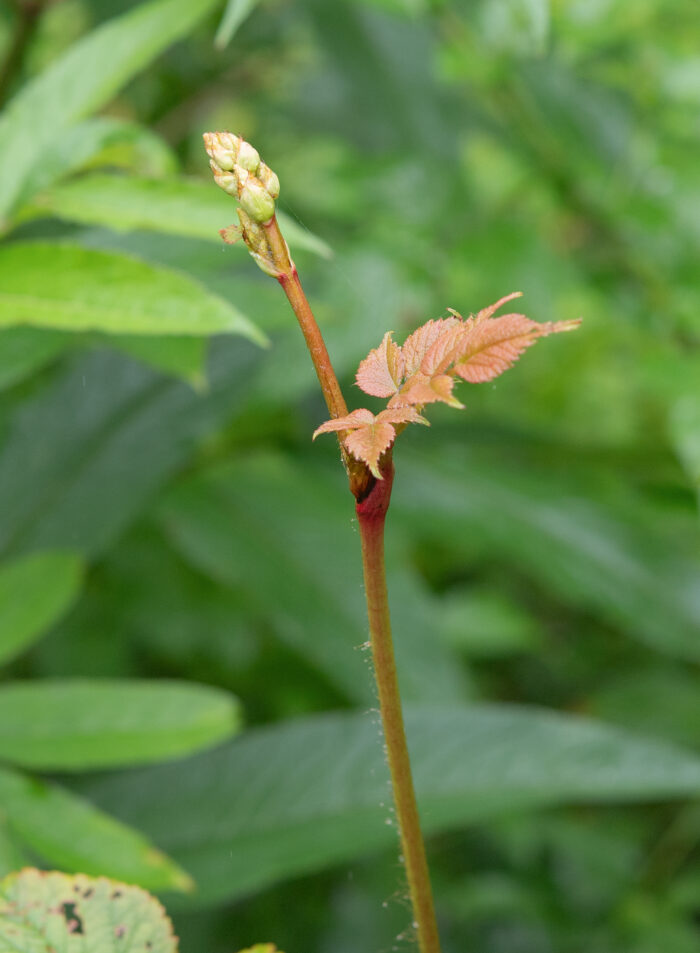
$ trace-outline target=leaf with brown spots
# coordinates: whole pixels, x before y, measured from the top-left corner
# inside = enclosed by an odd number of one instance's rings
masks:
[[[172,925],[160,903],[143,889],[100,878],[41,871],[29,868],[0,880],[0,950],[11,950],[15,953],[53,953],[57,950],[75,953],[177,953],[177,940],[173,933]]]

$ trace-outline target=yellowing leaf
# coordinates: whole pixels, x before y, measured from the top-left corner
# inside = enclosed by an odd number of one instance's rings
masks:
[[[282,953],[282,951],[278,951],[277,947],[272,943],[262,943],[238,952],[241,953]]]
[[[463,342],[462,351],[454,368],[455,374],[472,383],[479,383],[491,380],[498,376],[513,365],[520,355],[539,338],[554,333],[575,329],[580,322],[574,321],[540,324],[520,314],[509,314],[474,325],[470,332]]]
[[[367,394],[379,397],[390,397],[398,391],[403,377],[403,361],[402,350],[392,339],[391,332],[387,332],[378,348],[372,350],[359,366],[356,377],[356,383]]]
[[[81,874],[70,876],[62,873],[25,869],[0,881],[0,950],[18,953],[50,953],[57,950],[85,953],[116,953],[125,949],[135,953],[177,953],[177,941],[170,921],[158,901],[142,889],[103,878],[92,878]]]

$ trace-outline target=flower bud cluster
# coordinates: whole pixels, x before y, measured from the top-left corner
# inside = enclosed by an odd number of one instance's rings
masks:
[[[210,158],[210,163],[216,183],[226,192],[236,198],[247,215],[253,222],[264,223],[270,220],[275,212],[275,201],[279,195],[279,181],[277,176],[261,159],[256,149],[243,138],[227,132],[204,133],[205,148]]]

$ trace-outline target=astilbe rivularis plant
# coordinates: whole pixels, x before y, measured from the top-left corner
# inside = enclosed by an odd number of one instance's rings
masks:
[[[361,537],[363,568],[373,663],[403,859],[413,912],[413,924],[421,953],[439,953],[440,946],[427,863],[410,766],[392,641],[384,558],[384,529],[394,475],[392,452],[397,435],[410,423],[429,424],[422,413],[429,404],[440,402],[456,408],[464,407],[454,394],[456,384],[489,382],[511,367],[518,357],[540,337],[577,328],[579,320],[540,324],[519,313],[496,314],[506,304],[520,295],[512,293],[467,318],[449,308],[447,317],[426,321],[399,346],[388,331],[379,346],[370,352],[357,369],[356,382],[366,394],[387,399],[387,407],[376,415],[367,409],[348,410],[324,342],[274,214],[280,182],[251,145],[242,138],[224,131],[203,135],[216,183],[238,201],[239,225],[220,230],[226,242],[243,240],[261,269],[279,281],[297,317],[317,373],[330,416],[312,435],[336,431],[355,506]]]

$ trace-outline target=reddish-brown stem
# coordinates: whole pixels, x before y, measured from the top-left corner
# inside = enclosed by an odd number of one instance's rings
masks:
[[[347,415],[348,411],[322,335],[302,286],[295,266],[290,258],[286,243],[280,231],[277,220],[275,216],[264,226],[267,245],[267,253],[278,274],[278,279],[296,316],[304,337],[331,417],[335,418]],[[365,466],[346,452],[342,442],[343,435],[339,433],[339,438],[343,460],[349,478],[351,491],[357,500],[367,492],[373,478]]]
[[[385,572],[384,547],[385,516],[389,505],[393,478],[393,466],[390,456],[383,468],[384,479],[376,481],[367,497],[356,505],[361,537],[364,577],[374,669],[398,826],[420,953],[441,953],[424,843],[420,823],[405,733],[392,638]]]
[[[397,819],[420,953],[441,953],[424,844],[419,819],[405,733],[391,632],[384,557],[384,526],[393,480],[393,465],[390,452],[386,453],[381,464],[383,479],[375,479],[366,466],[344,451],[342,432],[339,437],[360,527],[365,587],[375,675]],[[347,408],[324,342],[275,217],[263,225],[264,237],[252,250],[263,258],[270,272],[276,275],[299,321],[331,416],[335,418],[347,415]]]
[[[278,279],[298,320],[320,383],[329,412],[333,418],[344,416],[349,412],[341,391],[323,338],[300,282],[296,268],[290,258],[276,219],[275,216],[264,226],[272,255],[279,272]]]

